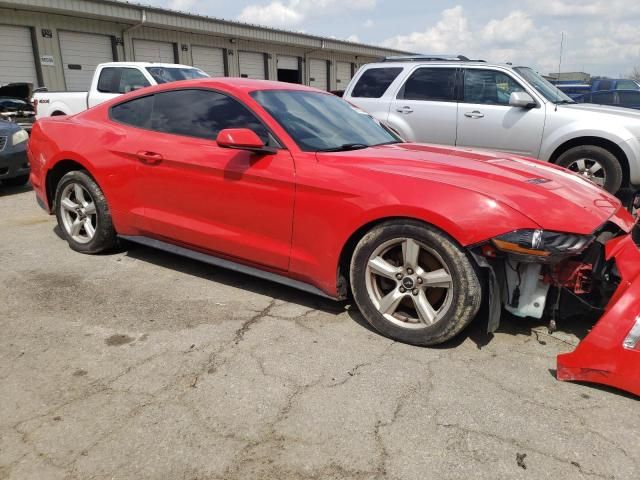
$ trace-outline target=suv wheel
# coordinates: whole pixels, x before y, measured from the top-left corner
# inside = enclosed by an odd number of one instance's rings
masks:
[[[72,171],[63,176],[57,187],[55,201],[55,211],[58,224],[71,248],[82,253],[98,253],[109,249],[115,246],[117,239],[106,200],[101,190],[95,181],[85,171]]]
[[[364,317],[376,330],[389,337],[402,342],[422,346],[439,344],[454,337],[474,318],[480,306],[482,295],[481,284],[476,271],[463,250],[449,236],[434,228],[417,222],[393,221],[376,227],[362,238],[356,247],[351,264],[350,276],[354,298]]]
[[[622,168],[618,159],[609,151],[602,147],[590,145],[574,147],[563,153],[557,160],[557,165],[564,167],[583,176],[614,195],[620,188],[622,183]]]

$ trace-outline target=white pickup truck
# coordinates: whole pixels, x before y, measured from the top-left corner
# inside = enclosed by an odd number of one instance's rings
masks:
[[[202,70],[191,66],[173,64],[138,62],[111,62],[98,65],[96,69],[88,92],[64,92],[42,91],[36,92],[33,97],[33,101],[36,108],[36,119],[52,116],[75,114],[122,94],[145,87],[174,81],[208,77]]]

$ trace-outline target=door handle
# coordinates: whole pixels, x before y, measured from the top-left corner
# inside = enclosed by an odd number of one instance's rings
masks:
[[[466,112],[464,115],[469,118],[483,118],[484,116],[484,114],[479,111],[476,110],[471,112]]]
[[[136,157],[143,163],[151,165],[156,165],[160,163],[163,159],[162,155],[158,153],[147,151],[138,151]]]
[[[409,106],[404,106],[396,109],[397,112],[405,114],[408,114],[413,112],[413,109]]]

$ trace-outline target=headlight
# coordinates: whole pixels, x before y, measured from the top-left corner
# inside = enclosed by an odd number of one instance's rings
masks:
[[[574,255],[579,253],[587,247],[593,240],[593,236],[555,232],[540,230],[519,230],[498,236],[492,239],[492,243],[500,250],[506,252],[523,255],[528,255],[540,257],[547,257],[559,255]]]
[[[12,145],[17,145],[29,139],[28,133],[25,130],[21,129],[13,134],[12,137]]]

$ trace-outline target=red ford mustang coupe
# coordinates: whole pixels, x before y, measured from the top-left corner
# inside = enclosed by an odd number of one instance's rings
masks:
[[[36,123],[30,141],[31,178],[39,203],[53,213],[71,248],[87,254],[111,249],[120,237],[337,299],[352,296],[367,321],[383,335],[415,345],[434,345],[452,338],[473,320],[484,301],[489,331],[496,330],[504,308],[515,316],[558,319],[574,314],[596,314],[600,320],[575,352],[558,357],[558,378],[606,383],[640,394],[640,255],[633,238],[634,221],[617,199],[577,175],[554,166],[514,156],[403,142],[390,130],[336,96],[304,86],[242,79],[200,79],[147,88],[117,98],[74,116],[47,118]]]

